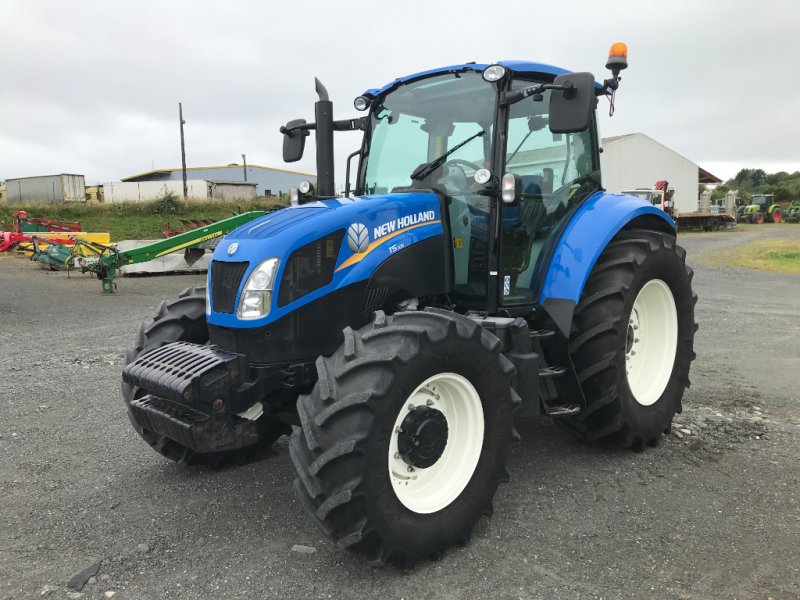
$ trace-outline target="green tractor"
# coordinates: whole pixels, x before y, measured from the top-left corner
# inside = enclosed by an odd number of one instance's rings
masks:
[[[769,222],[780,223],[783,217],[782,209],[775,201],[773,194],[760,194],[751,196],[751,201],[749,205],[739,207],[738,214],[738,218],[740,222],[747,222],[761,224],[766,221]]]

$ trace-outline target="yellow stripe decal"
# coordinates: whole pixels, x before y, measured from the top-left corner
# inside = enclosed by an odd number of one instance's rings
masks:
[[[353,265],[361,261],[371,252],[385,242],[400,234],[419,227],[441,223],[441,220],[434,220],[421,223],[404,228],[391,233],[369,244],[365,252],[353,254],[353,255],[342,263],[336,270],[337,272]]]
[[[177,251],[181,249],[204,242],[222,235],[222,232],[215,232],[199,238],[191,240],[187,242],[180,244],[162,251],[155,255],[159,257]]]

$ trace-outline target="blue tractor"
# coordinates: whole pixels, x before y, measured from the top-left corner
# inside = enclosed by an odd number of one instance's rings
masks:
[[[123,374],[123,396],[135,430],[160,454],[183,463],[243,460],[289,434],[296,492],[315,524],[342,547],[365,554],[369,561],[406,567],[468,539],[476,520],[490,512],[497,486],[508,478],[506,466],[515,440],[514,416],[549,415],[586,441],[636,449],[656,444],[680,408],[693,354],[695,297],[684,252],[676,243],[674,223],[663,211],[636,197],[606,193],[602,188],[595,108],[601,95],[612,99],[627,59],[624,45],[614,45],[608,63],[613,76],[597,84],[593,75],[530,62],[470,63],[420,72],[366,92],[354,100],[363,117],[336,121],[325,88],[317,81],[316,121],[292,120],[283,128],[285,161],[299,160],[310,132],[315,131],[318,187],[306,184],[293,194],[292,206],[251,221],[225,237],[213,254],[206,287],[187,290],[143,324]],[[334,194],[333,137],[336,130],[364,131],[351,194],[349,161],[345,197]]]

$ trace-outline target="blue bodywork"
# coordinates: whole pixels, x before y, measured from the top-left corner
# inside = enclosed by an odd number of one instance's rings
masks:
[[[231,328],[261,328],[306,305],[346,286],[369,280],[377,268],[393,254],[423,240],[443,235],[443,215],[438,197],[431,193],[395,193],[321,201],[284,209],[267,215],[233,231],[219,245],[212,257],[213,261],[249,263],[236,295],[237,308],[243,286],[254,269],[264,260],[274,257],[280,258],[269,315],[261,319],[239,320],[236,315],[212,311],[208,318],[209,324]],[[609,241],[629,222],[646,214],[662,219],[674,231],[674,223],[659,209],[636,197],[598,192],[581,204],[566,225],[555,245],[544,275],[538,301],[561,300],[577,303],[589,274]],[[296,249],[338,231],[345,233],[336,261],[333,278],[329,283],[283,306],[278,306],[277,294],[288,258]],[[397,79],[383,87],[366,90],[365,95],[377,98],[404,83],[437,74],[469,70],[480,72],[490,65],[468,63],[429,70]],[[523,61],[500,61],[515,74],[529,74],[553,77],[570,72],[564,69],[545,64]],[[348,243],[347,228],[364,224],[369,234],[368,247],[357,253]],[[473,214],[471,235],[481,239],[488,238],[488,214]],[[235,253],[229,256],[228,251],[234,241],[238,246]],[[212,264],[208,279],[210,289]]]
[[[209,324],[227,327],[252,328],[261,327],[335,290],[360,281],[368,280],[377,267],[391,255],[417,242],[442,234],[442,215],[438,197],[431,193],[398,193],[389,195],[379,195],[322,201],[284,209],[261,217],[235,230],[224,238],[212,255],[212,261],[237,262],[246,261],[250,263],[242,281],[242,286],[254,269],[263,261],[277,256],[281,261],[275,280],[276,291],[282,278],[285,262],[294,250],[334,232],[348,229],[351,225],[360,223],[366,226],[369,236],[369,247],[361,253],[351,251],[346,235],[339,252],[332,282],[282,307],[277,306],[277,293],[273,293],[271,310],[265,318],[253,320],[239,320],[236,315],[212,311],[208,319]],[[233,242],[239,245],[233,255],[228,255],[228,249]],[[208,280],[210,290],[212,263]],[[236,298],[237,307],[241,291],[241,287]]]
[[[597,192],[581,204],[566,226],[557,243],[547,268],[539,301],[541,303],[548,299],[566,299],[577,303],[587,280],[600,255],[613,237],[632,220],[649,214],[663,220],[674,231],[674,222],[660,209],[641,199],[628,195]]]

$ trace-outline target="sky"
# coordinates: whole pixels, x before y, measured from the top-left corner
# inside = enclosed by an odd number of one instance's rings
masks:
[[[615,115],[610,119],[601,103],[600,129],[603,136],[643,132],[725,180],[742,168],[761,168],[768,172],[800,170],[800,2],[793,0],[615,1],[536,0],[495,2],[459,1],[351,2],[347,0],[256,1],[0,0],[0,179],[65,172],[84,174],[88,184],[112,181],[154,168],[180,167],[178,102],[183,102],[188,167],[240,163],[243,152],[249,164],[314,172],[313,142],[300,163],[282,163],[280,125],[294,118],[313,120],[314,76],[328,87],[336,119],[358,116],[351,101],[365,90],[421,70],[471,61],[532,60],[607,77],[604,65],[610,43],[626,41],[630,60],[617,96]],[[336,134],[337,178],[343,173],[345,157],[359,146],[359,135],[352,132]]]

